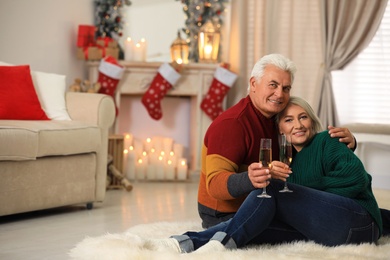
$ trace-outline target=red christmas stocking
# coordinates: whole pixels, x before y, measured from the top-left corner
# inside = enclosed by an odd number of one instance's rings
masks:
[[[124,70],[122,66],[118,64],[117,60],[114,58],[110,56],[106,56],[105,58],[101,60],[99,67],[99,71],[98,82],[99,82],[101,86],[98,92],[99,93],[101,93],[109,95],[113,98],[115,103],[115,94],[117,87],[118,83],[122,76]],[[118,109],[116,105],[116,115],[118,115]]]
[[[157,120],[161,119],[162,115],[161,105],[161,101],[166,94],[179,79],[181,77],[180,73],[175,70],[172,66],[167,63],[164,63],[159,67],[157,75],[155,76],[148,89],[145,93],[142,98],[142,102],[150,116],[154,119]]]
[[[218,67],[215,72],[213,80],[206,96],[203,100],[200,106],[203,111],[213,120],[219,115],[223,112],[222,103],[225,96],[230,89],[233,85],[237,77],[237,75],[227,69],[223,67]]]

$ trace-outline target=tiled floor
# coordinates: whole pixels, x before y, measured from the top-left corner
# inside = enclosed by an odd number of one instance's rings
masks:
[[[104,202],[96,204],[93,210],[86,210],[84,205],[69,207],[4,217],[0,217],[0,259],[46,259],[55,260],[68,259],[67,252],[87,236],[99,236],[108,233],[120,233],[137,224],[161,221],[200,220],[197,211],[197,181],[189,182],[135,182],[133,190],[129,192],[122,190],[112,190],[108,191]],[[390,209],[390,190],[374,190],[375,194],[381,207]]]

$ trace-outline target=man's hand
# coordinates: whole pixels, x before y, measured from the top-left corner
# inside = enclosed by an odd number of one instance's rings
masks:
[[[249,165],[248,170],[248,176],[252,184],[255,188],[262,188],[266,187],[269,183],[269,179],[271,178],[270,170],[267,168],[263,168],[261,163],[253,163]]]
[[[332,138],[339,138],[339,141],[348,145],[346,146],[351,149],[355,149],[356,145],[355,139],[353,135],[349,130],[348,128],[344,128],[338,127],[328,126],[328,132]]]

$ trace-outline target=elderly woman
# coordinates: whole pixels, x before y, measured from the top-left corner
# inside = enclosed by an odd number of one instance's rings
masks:
[[[292,161],[290,167],[278,161],[273,161],[271,171],[278,171],[285,174],[291,173],[287,179],[292,193],[282,193],[278,192],[283,188],[283,181],[273,179],[267,187],[267,192],[272,198],[258,198],[257,195],[261,194],[262,188],[251,192],[232,219],[200,232],[186,232],[185,234],[161,240],[150,240],[145,244],[151,249],[160,250],[168,248],[177,252],[191,252],[203,246],[203,250],[217,247],[238,248],[251,244],[290,242],[294,240],[310,240],[328,246],[335,246],[343,244],[376,243],[382,232],[382,221],[381,214],[371,188],[371,176],[367,173],[358,157],[344,144],[333,138],[326,132],[321,132],[322,128],[321,123],[308,103],[302,99],[295,97],[291,97],[288,105],[277,117],[279,132],[291,137],[291,141],[297,152]],[[262,166],[258,163],[254,163],[249,166],[248,171],[259,172]]]

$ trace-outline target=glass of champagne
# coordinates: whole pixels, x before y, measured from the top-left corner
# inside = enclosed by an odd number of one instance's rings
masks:
[[[289,136],[282,134],[281,134],[279,139],[280,151],[280,161],[290,166],[290,165],[292,161],[292,148],[291,139]],[[294,192],[288,188],[287,180],[284,184],[284,188],[278,192]]]
[[[261,138],[260,146],[259,159],[259,160],[262,164],[263,168],[270,168],[270,167],[272,160],[272,140],[270,139],[265,138]],[[263,190],[262,194],[261,194],[256,197],[263,198],[271,198],[271,197],[266,191],[266,187],[264,187]]]

